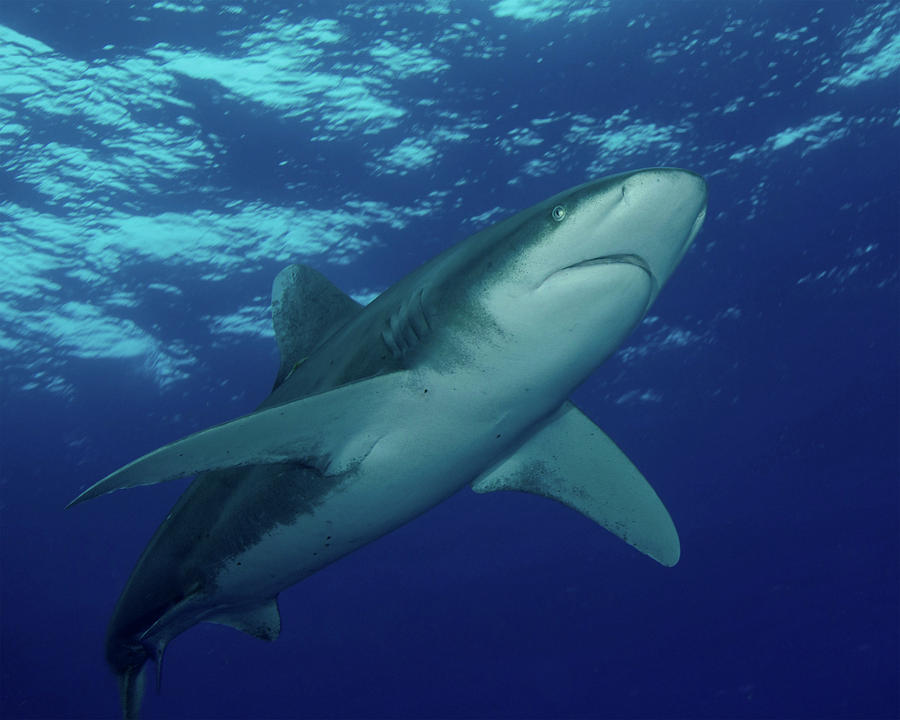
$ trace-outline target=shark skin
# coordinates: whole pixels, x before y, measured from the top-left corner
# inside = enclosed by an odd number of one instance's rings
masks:
[[[612,353],[640,321],[698,233],[706,214],[707,186],[699,175],[674,168],[653,168],[604,178],[564,191],[458,243],[411,273],[363,309],[310,267],[290,266],[277,277],[273,290],[273,319],[282,360],[272,392],[253,413],[165,446],[121,468],[82,493],[70,505],[115,490],[198,474],[149,542],[120,597],[108,629],[105,656],[119,680],[124,717],[139,715],[146,660],[156,661],[158,682],[164,649],[173,638],[199,622],[220,622],[269,641],[280,633],[277,593],[343,556],[402,525],[469,484],[477,493],[508,489],[540,494],[576,509],[665,566],[675,565],[681,555],[677,532],[663,504],[637,469],[604,433],[566,399],[573,389]]]

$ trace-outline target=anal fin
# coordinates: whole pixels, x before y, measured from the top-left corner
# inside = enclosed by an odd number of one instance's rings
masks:
[[[473,490],[483,493],[499,490],[516,490],[538,494],[558,501],[584,514],[643,553],[667,566],[674,566],[680,558],[680,545],[676,529],[664,505],[640,472],[606,434],[572,404],[567,401],[540,429],[512,454],[473,483]]]
[[[281,621],[276,597],[257,605],[253,605],[219,612],[205,620],[209,622],[228,626],[262,640],[273,641],[278,638],[281,628]]]

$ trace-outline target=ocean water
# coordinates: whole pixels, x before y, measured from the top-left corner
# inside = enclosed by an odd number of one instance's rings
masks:
[[[588,179],[642,167],[677,165],[703,174],[711,187],[706,225],[643,324],[575,393],[572,399],[627,452],[665,501],[681,534],[682,560],[664,569],[576,513],[542,498],[510,493],[477,495],[466,489],[407,525],[281,594],[281,639],[267,644],[225,627],[202,623],[170,643],[160,692],[147,688],[145,718],[888,718],[900,715],[898,425],[900,174],[900,9],[895,2],[418,1],[392,3],[3,0],[0,9],[0,710],[2,718],[98,718],[118,715],[117,686],[102,657],[106,622],[139,554],[188,481],[120,492],[64,511],[70,498],[117,467],[167,442],[250,411],[269,392],[278,362],[269,316],[270,283],[282,267],[296,261],[316,267],[359,301],[366,303],[421,263],[482,227]]]

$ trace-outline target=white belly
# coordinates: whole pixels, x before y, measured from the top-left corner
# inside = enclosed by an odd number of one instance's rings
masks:
[[[505,455],[521,435],[546,411],[539,402],[534,408],[517,407],[514,412],[498,400],[485,380],[458,373],[442,375],[422,371],[417,374],[407,393],[386,411],[390,416],[377,433],[370,428],[360,428],[357,438],[348,438],[347,447],[357,454],[361,436],[371,437],[365,457],[337,482],[334,488],[311,513],[298,514],[291,523],[274,525],[256,544],[225,562],[216,580],[218,601],[239,603],[253,598],[272,596],[346,554],[391,531],[449,497]],[[330,466],[339,468],[347,461],[337,456]]]

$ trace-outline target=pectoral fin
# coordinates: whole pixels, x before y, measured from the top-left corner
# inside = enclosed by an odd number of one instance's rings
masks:
[[[326,392],[260,411],[202,431],[152,452],[117,470],[82,493],[71,502],[71,506],[114,490],[158,483],[207,471],[261,464],[288,462],[306,463],[324,473],[335,474],[349,470],[364,457],[398,415],[397,402],[403,397],[406,372],[397,372],[348,384]]]
[[[666,566],[675,566],[680,556],[680,543],[672,520],[656,493],[633,464],[605,433],[571,403],[566,403],[518,450],[472,484],[473,491],[483,493],[498,490],[516,490],[534,493],[559,501],[592,519],[637,549]]]

